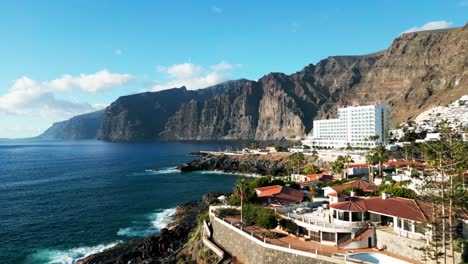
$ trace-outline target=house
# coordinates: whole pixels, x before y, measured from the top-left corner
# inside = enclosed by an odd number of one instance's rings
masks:
[[[275,185],[273,186],[268,186],[256,188],[257,197],[261,203],[272,206],[280,206],[303,201],[304,197],[304,193],[302,191],[294,189],[290,187],[286,186]]]
[[[344,167],[344,173],[349,176],[354,176],[365,175],[369,174],[369,165],[367,164],[349,164],[349,166],[346,164]]]
[[[330,204],[330,208],[298,215],[294,214],[288,214],[289,218],[293,219],[300,228],[301,234],[314,241],[324,244],[338,246],[339,248],[352,249],[374,247],[377,245],[376,229],[387,229],[393,231],[390,233],[395,235],[395,239],[402,237],[418,240],[422,239],[426,240],[430,240],[430,234],[427,223],[432,221],[432,211],[433,207],[431,203],[417,200],[395,197],[389,197],[385,193],[380,197],[350,197],[345,201]]]
[[[343,190],[349,187],[353,187],[369,193],[377,190],[378,186],[372,183],[367,182],[362,180],[352,180],[354,181],[347,182],[343,184],[334,186],[330,186],[323,188],[324,192],[324,196],[330,198],[330,204],[343,201],[345,200],[346,196],[346,195],[341,194]]]

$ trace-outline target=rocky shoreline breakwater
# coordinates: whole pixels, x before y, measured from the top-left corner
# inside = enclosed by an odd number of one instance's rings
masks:
[[[119,244],[102,252],[88,256],[77,261],[77,264],[109,264],[114,263],[118,264],[155,263],[176,263],[181,259],[188,258],[182,255],[187,254],[183,250],[197,226],[197,217],[199,214],[207,211],[211,201],[222,194],[216,193],[204,194],[202,199],[186,203],[178,207],[172,224],[160,231],[160,233],[146,238],[130,240]]]
[[[291,153],[275,153],[277,154],[261,155],[211,155],[213,154],[206,155],[199,159],[194,160],[188,163],[183,164],[177,167],[181,172],[202,171],[220,171],[230,173],[239,173],[265,175],[278,175],[286,173],[286,164],[287,158]]]

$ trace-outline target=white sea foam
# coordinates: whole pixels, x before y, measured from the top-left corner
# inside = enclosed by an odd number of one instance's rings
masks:
[[[179,173],[181,172],[174,167],[170,167],[172,168],[166,168],[159,170],[151,169],[147,169],[143,171],[135,172],[129,174],[128,176],[144,176],[153,175],[170,174]]]
[[[87,256],[101,252],[115,245],[122,241],[112,243],[103,245],[103,244],[95,246],[85,247],[79,247],[66,250],[47,249],[41,250],[31,256],[32,263],[37,263],[60,264],[74,264],[78,260]]]
[[[257,178],[262,177],[261,175],[257,174],[240,173],[232,172],[226,172],[213,170],[209,170],[207,171],[197,171],[194,173],[207,174],[222,174],[226,175],[241,176],[249,177],[253,178]]]
[[[181,172],[175,167],[172,167],[170,168],[165,168],[158,170],[150,169],[146,169],[145,172],[153,174],[166,174],[177,173]]]
[[[125,228],[118,229],[117,235],[131,237],[146,237],[158,233],[162,229],[166,227],[173,221],[172,216],[176,213],[176,208],[172,208],[168,209],[160,209],[153,213],[148,216],[148,222],[141,224]],[[139,222],[133,222],[137,224]]]

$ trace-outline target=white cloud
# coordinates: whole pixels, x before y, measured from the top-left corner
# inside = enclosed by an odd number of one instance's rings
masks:
[[[454,24],[452,22],[444,21],[446,20],[443,20],[439,21],[432,21],[427,23],[422,26],[418,27],[413,27],[408,29],[403,32],[402,33],[402,34],[407,33],[421,31],[432,30],[441,29],[445,29],[450,27]]]
[[[242,66],[241,64],[231,64],[225,61],[221,61],[221,62],[215,65],[210,66],[210,68],[214,71],[219,71],[230,70],[236,68],[238,68]]]
[[[123,50],[121,49],[116,49],[115,52],[115,54],[119,56],[123,54]]]
[[[212,12],[217,14],[221,14],[223,11],[222,9],[216,6],[212,6],[211,9]]]
[[[159,81],[155,82],[153,89],[154,91],[177,87],[185,86],[190,89],[196,89],[203,88],[220,83],[229,79],[231,70],[240,66],[240,64],[236,64],[234,65],[224,61],[219,63],[208,67],[209,69],[202,67],[204,66],[188,63],[176,64],[168,67],[164,66],[157,66],[156,70],[161,73],[165,74],[167,80],[163,82]]]
[[[69,75],[63,75],[62,77],[49,81],[39,82],[24,76],[17,79],[10,88],[7,93],[0,95],[0,113],[17,115],[32,116],[37,116],[63,118],[67,118],[79,114],[96,110],[103,108],[103,105],[92,105],[72,99],[64,99],[66,96],[57,96],[65,92],[71,92],[78,91],[88,93],[95,93],[104,90],[123,85],[133,80],[133,76],[126,74],[117,74],[111,73],[106,70],[102,70],[93,74],[82,74],[76,77]]]
[[[78,77],[74,77],[70,75],[64,75],[57,79],[47,82],[42,85],[49,87],[53,90],[63,91],[65,90],[78,89],[84,92],[89,93],[94,93],[127,84],[135,79],[132,75],[126,74],[111,73],[106,70],[102,70],[93,74],[82,74]]]

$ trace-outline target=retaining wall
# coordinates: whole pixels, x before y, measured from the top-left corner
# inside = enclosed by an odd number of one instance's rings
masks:
[[[282,247],[266,243],[259,240],[234,227],[220,219],[211,215],[210,216],[213,230],[213,240],[218,245],[245,264],[266,264],[270,263],[275,264],[288,264],[292,263],[301,264],[308,264],[313,263],[319,264],[344,263],[344,260],[335,259],[311,253]]]

